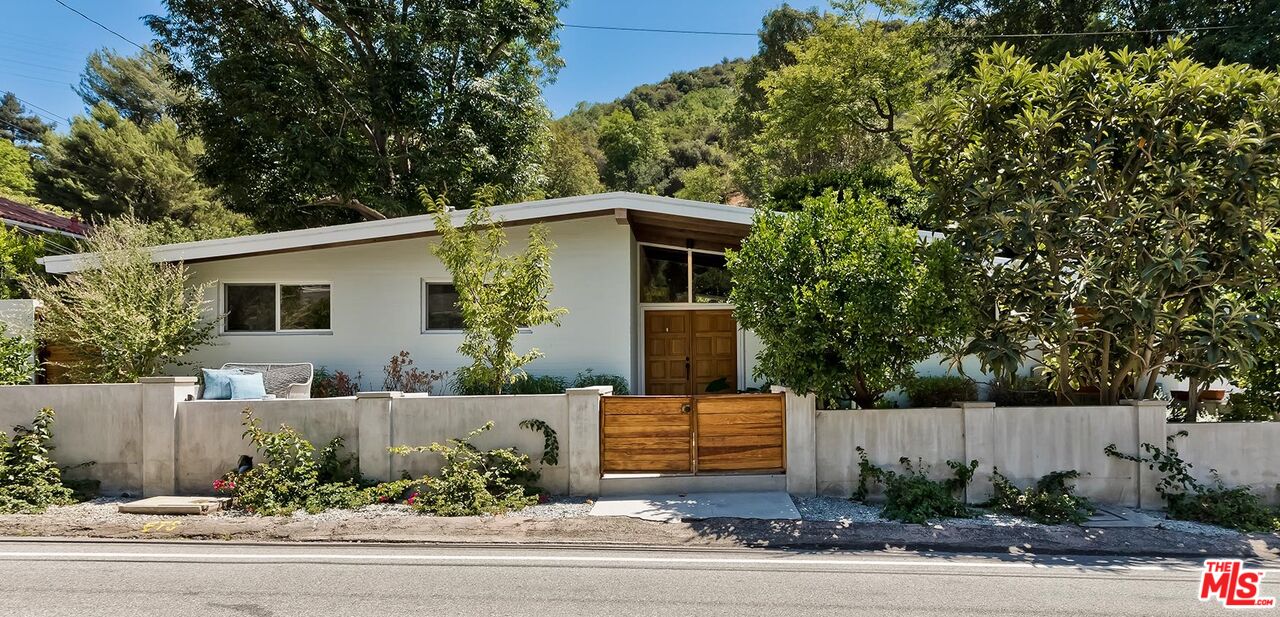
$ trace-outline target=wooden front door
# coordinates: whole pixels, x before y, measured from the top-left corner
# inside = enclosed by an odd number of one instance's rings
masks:
[[[737,328],[730,310],[699,310],[679,311],[651,310],[645,312],[644,326],[645,370],[645,393],[651,395],[693,395],[711,392],[736,392],[738,387],[737,378]]]

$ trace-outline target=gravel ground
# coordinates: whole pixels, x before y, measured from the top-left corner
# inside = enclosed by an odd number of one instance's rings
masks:
[[[849,523],[876,523],[893,521],[882,516],[882,506],[878,504],[867,504],[836,497],[792,497],[803,520]],[[1031,520],[1006,514],[977,510],[978,514],[973,518],[950,518],[930,521],[929,525],[939,529],[947,527],[997,527],[1052,528],[1056,526],[1041,524]],[[1163,511],[1145,510],[1140,512],[1160,521],[1158,527],[1184,533],[1215,537],[1233,537],[1243,535],[1236,531],[1221,527],[1188,521],[1166,519]]]

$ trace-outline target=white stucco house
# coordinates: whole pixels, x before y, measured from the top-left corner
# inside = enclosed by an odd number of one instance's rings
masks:
[[[536,347],[546,355],[526,368],[530,374],[572,377],[582,370],[622,375],[639,394],[681,394],[704,391],[707,384],[722,379],[732,389],[752,386],[750,363],[760,344],[732,320],[723,250],[736,245],[750,229],[752,209],[630,193],[608,193],[495,206],[494,217],[505,221],[513,248],[523,245],[529,224],[545,223],[554,242],[552,304],[569,309],[560,326],[539,326],[518,336],[518,350]],[[209,315],[223,314],[216,340],[188,358],[198,366],[218,366],[227,362],[305,362],[362,376],[365,388],[380,388],[386,362],[401,350],[409,351],[419,368],[451,371],[470,362],[455,352],[462,339],[450,274],[428,249],[436,234],[432,215],[418,216],[161,246],[154,251],[156,261],[185,261],[196,282],[209,282]],[[46,257],[43,264],[52,273],[72,273],[90,264],[83,255]],[[451,218],[460,226],[467,212],[455,211]]]

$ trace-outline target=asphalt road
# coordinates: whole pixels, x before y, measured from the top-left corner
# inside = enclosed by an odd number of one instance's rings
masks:
[[[1222,614],[1225,609],[1196,600],[1199,562],[1124,558],[1039,558],[1024,556],[930,556],[877,553],[814,553],[754,550],[645,550],[526,548],[457,548],[351,545],[255,545],[180,543],[54,542],[0,541],[0,614],[30,617],[91,615],[238,617],[440,615],[759,615],[1087,615],[1173,615]],[[1272,573],[1263,580],[1262,595],[1280,596],[1280,574]]]

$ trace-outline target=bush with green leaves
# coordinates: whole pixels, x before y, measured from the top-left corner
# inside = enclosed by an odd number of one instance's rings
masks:
[[[464,437],[448,439],[445,444],[433,443],[428,446],[400,446],[389,449],[392,453],[404,455],[427,452],[437,454],[444,460],[437,474],[424,478],[421,492],[411,496],[410,503],[415,510],[440,516],[468,516],[499,513],[518,510],[537,503],[540,490],[534,486],[538,478],[538,473],[530,469],[530,458],[512,448],[502,448],[482,451],[471,443],[476,437],[493,428],[493,422],[489,422]]]
[[[875,465],[869,461],[865,449],[860,446],[856,448],[859,456],[859,484],[852,498],[861,501],[866,501],[871,486],[877,484],[884,485],[885,504],[882,515],[888,518],[910,523],[923,524],[932,519],[945,518],[967,518],[972,516],[972,512],[956,495],[964,490],[970,482],[978,465],[976,459],[966,464],[960,461],[948,460],[947,465],[953,470],[953,477],[939,481],[928,478],[928,466],[921,461],[914,463],[907,457],[899,458],[899,464],[905,469],[901,474]]]
[[[1213,485],[1206,485],[1195,479],[1191,472],[1193,465],[1182,459],[1174,445],[1176,438],[1188,436],[1186,430],[1167,436],[1165,449],[1149,443],[1142,443],[1140,452],[1132,455],[1119,452],[1114,443],[1109,445],[1103,451],[1109,456],[1134,462],[1164,474],[1156,488],[1166,504],[1169,518],[1201,522],[1248,532],[1263,531],[1280,531],[1280,510],[1266,505],[1260,496],[1254,493],[1247,487],[1226,488],[1215,470],[1209,470],[1214,479]]]
[[[0,385],[15,385],[32,383],[34,377],[38,369],[35,358],[36,354],[37,344],[33,339],[19,335],[9,336],[7,324],[0,323]]]
[[[1039,479],[1034,486],[1025,490],[1019,489],[997,469],[993,469],[992,480],[994,490],[992,498],[983,505],[998,511],[1029,518],[1041,524],[1083,523],[1092,513],[1094,509],[1089,499],[1075,495],[1069,482],[1079,477],[1079,472],[1074,470],[1052,472]]]
[[[255,417],[251,408],[246,408],[241,416],[246,436],[263,459],[245,473],[230,472],[215,484],[215,488],[227,493],[232,497],[231,507],[251,513],[267,516],[287,515],[297,510],[316,512],[334,508],[351,509],[372,503],[374,493],[368,490],[371,486],[360,478],[356,457],[342,454],[343,439],[336,436],[317,453],[313,444],[290,426],[283,424],[274,432],[262,429],[260,418]]]
[[[572,383],[572,388],[580,388],[596,386],[612,386],[614,395],[625,395],[629,394],[629,383],[627,379],[619,375],[594,373],[592,369],[588,369],[578,373]]]
[[[1057,395],[1051,388],[1047,379],[1039,375],[1029,375],[1014,374],[995,379],[991,382],[988,394],[988,399],[1000,407],[1033,406],[1049,406],[1057,404]]]
[[[870,408],[889,390],[914,376],[914,365],[960,342],[968,332],[971,302],[956,249],[945,240],[923,241],[914,227],[895,224],[883,202],[866,196],[840,202],[829,192],[820,197],[805,200],[801,212],[783,213],[757,210],[753,227],[739,250],[725,253],[734,284],[731,295],[737,322],[758,335],[764,347],[757,357],[755,377],[803,391],[816,392],[822,402],[852,400],[861,408]]]
[[[977,400],[977,390],[974,381],[966,377],[949,375],[947,376],[938,376],[916,377],[906,381],[901,388],[913,407],[948,407],[957,402],[973,401]]]
[[[214,337],[216,321],[205,318],[207,284],[191,285],[189,272],[182,263],[153,263],[149,247],[153,232],[132,218],[123,217],[97,227],[85,242],[85,250],[95,253],[93,267],[51,283],[33,274],[24,279],[32,298],[39,300],[37,333],[47,345],[65,347],[75,359],[65,364],[70,380],[87,383],[132,383],[142,377],[158,375],[166,366],[182,363],[182,358]]]
[[[567,386],[567,380],[561,377],[548,375],[534,376],[530,375],[516,380],[504,388],[504,393],[516,395],[527,394],[563,394]]]
[[[44,407],[35,416],[30,427],[15,426],[13,438],[0,431],[0,513],[34,513],[43,511],[51,505],[67,505],[74,502],[74,491],[63,482],[61,471],[51,457],[52,428],[54,420],[54,410]]]

